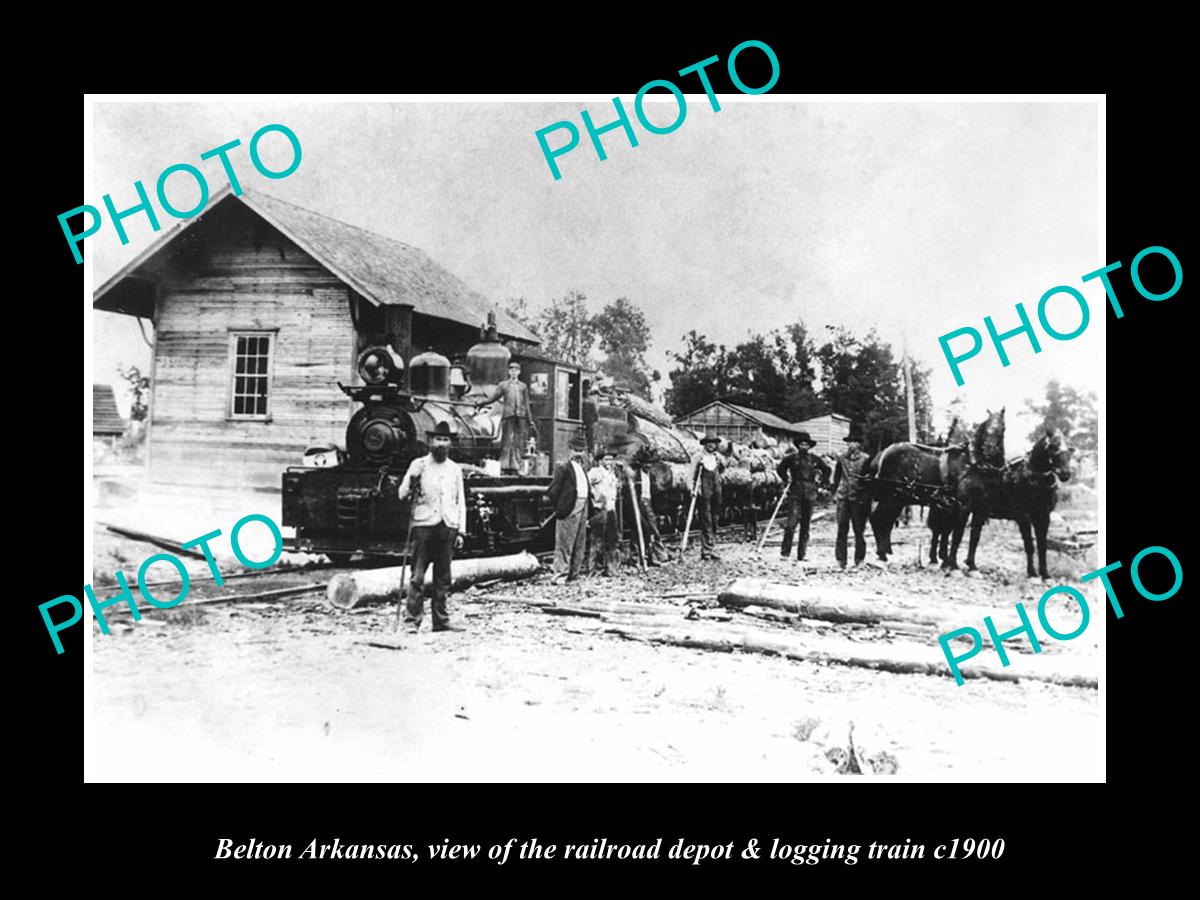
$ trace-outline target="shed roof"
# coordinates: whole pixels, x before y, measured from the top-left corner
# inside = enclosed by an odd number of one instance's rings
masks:
[[[848,417],[837,413],[828,413],[821,416],[812,417],[807,419],[792,423],[795,427],[802,427],[813,423],[822,421],[827,419],[831,421],[835,420],[850,424],[852,420]]]
[[[136,273],[147,261],[205,218],[215,207],[236,202],[244,205],[290,239],[369,301],[379,305],[412,304],[415,313],[477,326],[483,324],[489,312],[495,311],[500,335],[537,343],[540,339],[532,331],[438,264],[420,249],[259,192],[248,190],[238,197],[228,186],[217,192],[203,212],[168,231],[102,285],[94,294],[94,307],[124,312],[116,304],[106,305],[105,298],[115,286]]]
[[[715,406],[723,406],[764,427],[791,433],[801,430],[777,416],[771,413],[724,401],[715,401],[684,416],[676,418],[676,423],[685,420]]]
[[[125,423],[119,414],[112,385],[93,384],[93,434],[104,435],[119,435],[125,432]]]

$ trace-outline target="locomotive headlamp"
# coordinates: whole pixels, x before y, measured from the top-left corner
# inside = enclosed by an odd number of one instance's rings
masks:
[[[358,373],[364,382],[369,385],[381,385],[387,383],[397,383],[404,367],[403,361],[390,347],[382,346],[367,347],[360,355],[357,364]]]

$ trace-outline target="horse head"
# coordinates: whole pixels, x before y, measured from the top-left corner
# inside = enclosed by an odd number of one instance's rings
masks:
[[[1068,446],[1065,436],[1060,429],[1048,429],[1035,444],[1029,455],[1030,470],[1037,472],[1053,472],[1061,482],[1069,480],[1072,474],[1071,459],[1074,451]]]
[[[1004,415],[1004,407],[996,413],[989,410],[986,419],[976,427],[973,448],[973,458],[976,463],[1000,467],[1004,465],[1004,432],[1005,428]]]

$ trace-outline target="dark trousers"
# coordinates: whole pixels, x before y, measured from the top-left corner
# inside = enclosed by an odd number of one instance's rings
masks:
[[[619,539],[615,510],[596,512],[588,522],[588,535],[590,546],[588,573],[613,576],[619,573]]]
[[[639,502],[644,539],[646,543],[647,559],[648,564],[653,565],[668,561],[669,557],[663,541],[657,524],[657,520],[649,499],[642,497]]]
[[[848,533],[852,524],[855,537],[855,565],[865,560],[866,552],[865,528],[869,512],[869,502],[838,500],[836,513],[837,531],[835,550],[836,559],[843,568],[847,565],[847,556]]]
[[[518,473],[527,446],[529,434],[529,423],[527,419],[522,417],[509,417],[503,419],[501,425],[501,468],[504,473]]]
[[[405,622],[420,625],[424,611],[424,590],[427,570],[431,562],[433,567],[432,590],[432,617],[434,630],[444,627],[450,623],[446,603],[451,581],[451,566],[457,530],[440,523],[432,526],[416,526],[412,528],[413,554],[408,596],[404,618]]]
[[[781,556],[786,557],[790,554],[794,534],[799,523],[799,533],[797,549],[797,559],[804,559],[806,555],[807,544],[809,539],[810,523],[813,506],[813,499],[806,496],[793,494],[789,498],[789,511],[784,530],[783,541],[781,549]]]
[[[700,493],[697,498],[697,507],[700,521],[702,558],[707,558],[715,555],[715,520],[714,509],[716,502],[713,495],[706,496]]]

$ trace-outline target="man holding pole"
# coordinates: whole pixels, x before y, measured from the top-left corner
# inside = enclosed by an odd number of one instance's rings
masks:
[[[427,435],[431,453],[412,461],[398,489],[399,500],[413,498],[410,511],[412,550],[411,574],[407,604],[403,619],[410,633],[418,632],[424,611],[423,591],[426,571],[432,561],[433,567],[432,626],[434,631],[460,630],[450,625],[446,603],[451,581],[451,565],[454,551],[462,547],[466,521],[466,505],[462,474],[459,465],[447,457],[453,437],[447,422],[439,422]]]
[[[628,475],[631,491],[636,488],[637,507],[635,513],[642,526],[647,565],[654,566],[669,561],[669,555],[663,542],[652,503],[652,479],[646,462],[635,457],[631,463]]]
[[[722,500],[722,493],[720,472],[721,468],[721,461],[715,451],[721,439],[712,433],[705,435],[701,440],[703,451],[695,466],[693,480],[696,503],[699,511],[701,531],[701,559],[719,559],[715,551],[715,522]]]

